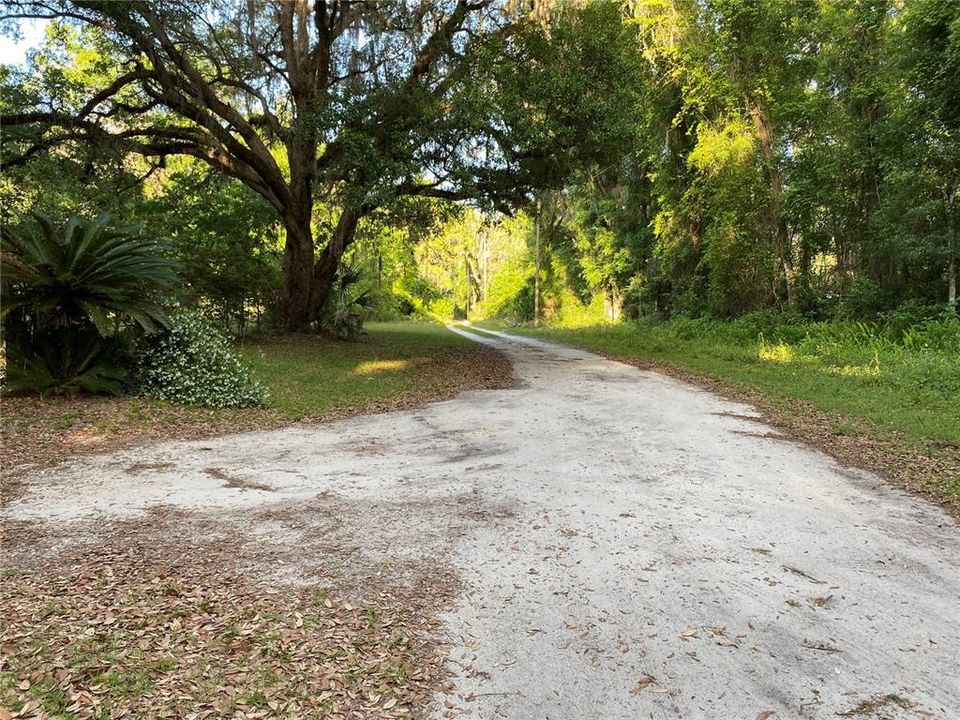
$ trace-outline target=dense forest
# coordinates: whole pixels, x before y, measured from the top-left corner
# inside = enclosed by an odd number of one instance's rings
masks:
[[[479,238],[463,249],[462,272],[442,288],[458,294],[459,306],[478,306],[481,314],[509,313],[521,319],[533,318],[536,265],[540,257],[543,314],[596,319],[653,314],[660,316],[736,316],[756,309],[776,308],[818,318],[839,316],[870,319],[902,305],[956,308],[960,166],[960,5],[950,1],[886,2],[669,2],[653,0],[625,4],[623,22],[635,36],[632,79],[635,95],[619,112],[631,116],[632,138],[612,164],[580,168],[563,188],[537,194],[522,223],[508,231],[524,239],[496,258],[492,295],[487,277],[488,239],[458,226],[456,236]],[[451,255],[445,265],[453,268],[458,243],[442,243]]]
[[[603,321],[642,316],[731,317],[769,308],[812,318],[872,318],[905,305],[920,316],[955,310],[960,217],[960,4],[949,0],[796,0],[635,0],[619,3],[331,3],[310,26],[296,3],[76,3],[52,1],[9,3],[7,31],[26,21],[43,23],[45,37],[23,65],[2,68],[3,222],[8,229],[29,226],[40,212],[54,224],[110,212],[116,225],[136,224],[176,259],[177,303],[202,307],[231,330],[301,330],[336,318],[501,316],[521,320]]]

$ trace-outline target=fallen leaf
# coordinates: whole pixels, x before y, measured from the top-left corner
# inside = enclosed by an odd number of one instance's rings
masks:
[[[656,683],[654,678],[648,675],[643,675],[638,681],[635,687],[630,692],[631,695],[637,695],[646,688]]]

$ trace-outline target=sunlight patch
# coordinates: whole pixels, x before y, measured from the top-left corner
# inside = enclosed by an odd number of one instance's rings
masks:
[[[881,373],[878,365],[875,364],[871,365],[844,365],[840,367],[827,368],[831,373],[847,377],[879,377]]]
[[[790,346],[782,343],[776,344],[761,344],[758,351],[759,360],[784,364],[792,362],[796,359],[795,352]]]
[[[401,371],[407,368],[410,364],[410,360],[396,360],[374,360],[361,363],[353,370],[353,374],[366,376],[380,374],[380,373]]]

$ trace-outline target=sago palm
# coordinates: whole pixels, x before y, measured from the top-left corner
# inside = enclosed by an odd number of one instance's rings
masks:
[[[110,228],[111,217],[105,214],[91,221],[74,216],[60,229],[45,215],[35,214],[32,221],[19,226],[4,226],[0,243],[0,278],[2,282],[2,318],[16,316],[17,320],[34,330],[43,326],[60,330],[90,322],[102,336],[109,336],[129,321],[149,332],[169,325],[166,315],[156,302],[157,293],[170,289],[177,282],[174,266],[165,247],[128,228]]]
[[[109,214],[91,221],[73,216],[62,228],[40,214],[21,226],[4,226],[0,239],[0,307],[7,360],[5,390],[65,393],[122,391],[128,362],[125,356],[125,330],[139,328],[148,333],[170,325],[156,299],[176,283],[175,267],[164,246],[130,229],[111,229]]]

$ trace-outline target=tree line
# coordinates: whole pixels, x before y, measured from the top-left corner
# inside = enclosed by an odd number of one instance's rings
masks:
[[[323,314],[353,315],[362,296],[366,312],[502,313],[528,319],[590,306],[599,317],[735,315],[769,307],[819,317],[870,317],[903,304],[956,308],[960,169],[960,3],[944,0],[639,0],[554,3],[441,0],[394,4],[336,1],[105,3],[82,0],[25,0],[7,3],[5,27],[37,17],[46,23],[46,40],[24,66],[0,69],[4,222],[15,225],[28,210],[95,216],[104,209],[170,240],[182,280],[180,299],[208,304],[234,331],[264,319],[286,331],[323,326]]]

